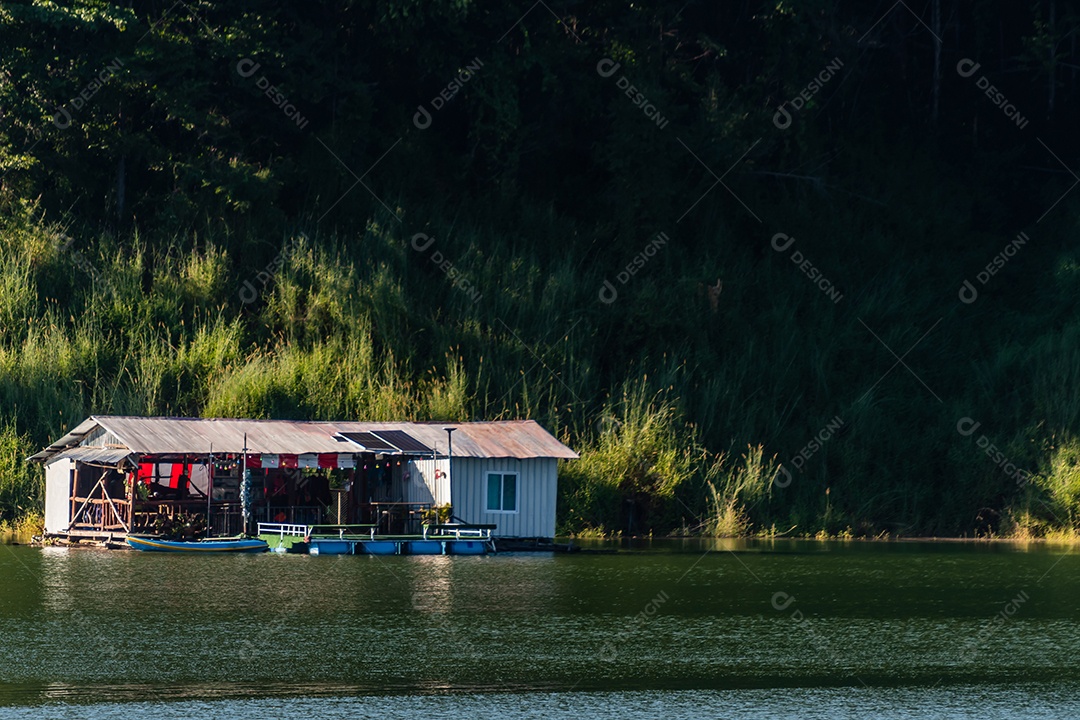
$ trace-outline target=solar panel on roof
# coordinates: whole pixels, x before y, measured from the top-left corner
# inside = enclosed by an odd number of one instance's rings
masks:
[[[370,433],[393,445],[404,453],[411,454],[432,454],[433,450],[403,431],[397,430],[381,430]]]
[[[339,432],[340,435],[364,447],[366,450],[374,452],[393,452],[398,449],[386,441],[368,432]]]

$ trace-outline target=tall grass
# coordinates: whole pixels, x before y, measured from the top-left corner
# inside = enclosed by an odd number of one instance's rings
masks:
[[[680,514],[676,494],[699,470],[692,435],[674,404],[649,388],[647,379],[625,383],[619,397],[612,399],[598,417],[589,439],[578,443],[581,460],[565,463],[561,469],[563,506],[560,513],[564,529],[570,532],[580,531],[641,533],[662,522],[671,528]]]
[[[738,537],[751,533],[752,525],[748,509],[769,498],[778,477],[778,464],[775,457],[767,458],[761,445],[749,448],[742,456],[740,465],[729,466],[724,456],[718,457],[708,469],[707,485],[709,490],[709,513],[705,522],[705,533],[718,537]]]
[[[37,449],[28,437],[17,432],[14,421],[8,420],[0,428],[0,522],[7,521],[10,529],[20,518],[32,518],[38,514],[43,498],[43,478],[39,472],[35,472],[24,460]]]
[[[485,199],[464,207],[435,204],[410,211],[437,241],[434,247],[482,294],[478,300],[457,286],[441,266],[408,242],[418,229],[377,214],[357,233],[298,226],[276,237],[184,232],[125,237],[86,235],[41,219],[32,205],[9,206],[0,215],[0,436],[10,452],[0,469],[0,519],[40,506],[41,470],[20,460],[91,413],[363,419],[442,419],[535,418],[580,452],[582,460],[563,463],[558,527],[564,532],[637,533],[688,527],[725,535],[793,528],[796,534],[1042,533],[1076,524],[1080,507],[1074,438],[1080,437],[1080,325],[1069,311],[1080,291],[1080,264],[1068,255],[1045,260],[1048,280],[1031,289],[1039,303],[995,304],[993,296],[952,312],[904,359],[919,379],[900,367],[885,375],[895,359],[868,331],[899,352],[911,347],[942,313],[932,288],[951,287],[966,258],[945,269],[915,250],[902,259],[903,272],[881,271],[892,244],[880,226],[855,239],[849,229],[866,219],[840,203],[794,201],[777,212],[801,228],[797,247],[845,288],[844,304],[835,306],[784,256],[743,236],[727,216],[702,205],[703,240],[674,242],[623,286],[616,303],[600,303],[597,292],[639,248],[636,239],[567,243],[564,238],[591,234],[550,208],[525,206],[512,216],[501,203]],[[837,416],[844,428],[807,455],[788,487],[770,484],[778,463],[786,466]],[[1037,473],[1040,481],[1019,487],[979,446],[984,434],[1016,465]],[[979,434],[967,438],[955,430],[962,416],[980,421]],[[956,230],[909,218],[924,236]],[[714,305],[704,290],[723,278],[724,290]],[[248,282],[259,291],[250,303],[241,292]]]

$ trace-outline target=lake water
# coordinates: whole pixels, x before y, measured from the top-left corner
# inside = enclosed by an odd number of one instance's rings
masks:
[[[0,718],[106,718],[148,714],[160,718],[364,717],[395,718],[434,716],[572,718],[592,717],[745,718],[1055,718],[1080,716],[1080,557],[1065,546],[939,543],[712,542],[655,542],[608,553],[494,555],[486,557],[420,557],[196,556],[0,545]]]

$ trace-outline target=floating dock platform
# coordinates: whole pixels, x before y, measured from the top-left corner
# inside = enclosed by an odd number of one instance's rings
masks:
[[[495,552],[495,542],[490,533],[496,526],[456,524],[424,526],[423,535],[378,535],[375,525],[303,525],[272,523],[259,523],[259,539],[266,541],[271,551],[281,553],[303,553],[315,555],[482,555]]]

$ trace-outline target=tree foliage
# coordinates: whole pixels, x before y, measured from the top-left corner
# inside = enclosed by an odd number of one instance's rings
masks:
[[[1071,523],[1077,503],[1071,467],[1078,434],[1072,355],[1077,334],[1076,198],[1068,193],[1077,153],[1077,11],[1053,0],[1016,4],[937,0],[925,7],[887,2],[496,4],[460,0],[291,3],[20,1],[0,7],[0,369],[0,393],[11,436],[42,444],[90,412],[379,417],[536,417],[588,455],[567,470],[564,527],[667,531],[726,511],[730,528],[798,527],[800,532],[972,533]],[[783,492],[759,491],[770,458],[799,470]],[[956,432],[961,417],[982,424],[972,438]],[[1040,480],[1016,483],[1006,466],[1033,472]],[[965,280],[979,292],[975,304],[957,298]],[[844,430],[821,441],[822,429],[839,416]],[[1001,256],[1021,231],[1030,242]],[[727,463],[751,446],[753,462]],[[650,400],[626,404],[625,387]],[[779,252],[777,233],[796,240]]]

